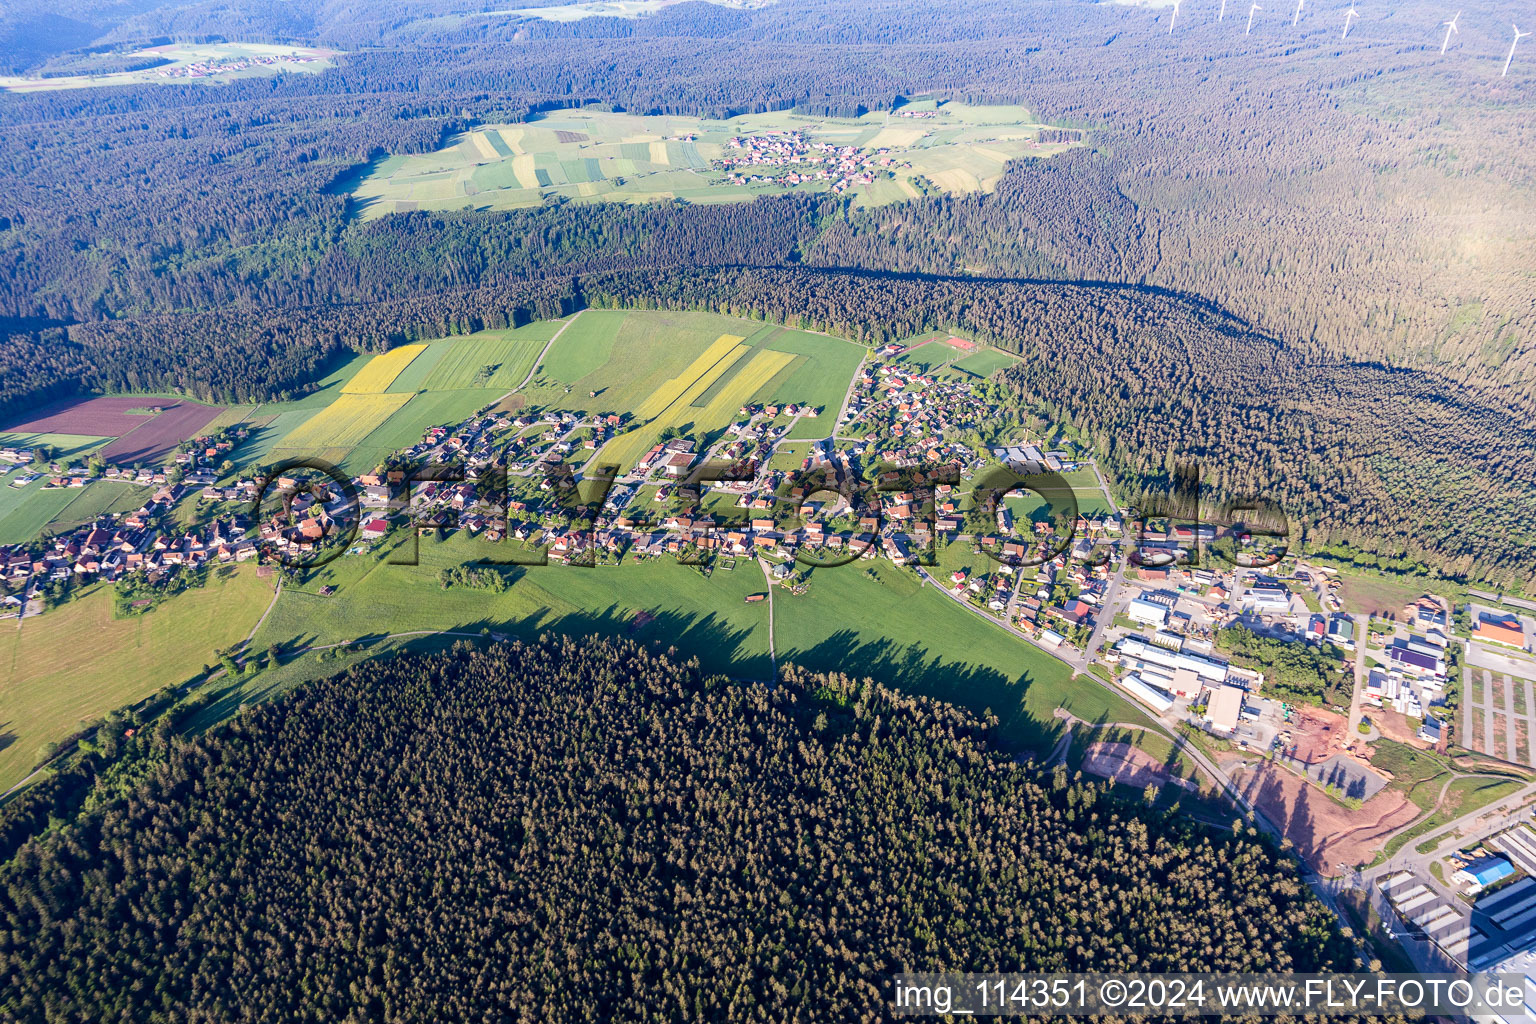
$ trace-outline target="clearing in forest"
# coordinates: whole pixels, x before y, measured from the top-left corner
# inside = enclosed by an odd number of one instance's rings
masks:
[[[939,192],[959,193],[994,190],[1009,161],[1027,157],[1045,157],[1082,144],[1075,134],[1038,123],[1026,109],[1014,106],[973,106],[929,101],[850,118],[810,116],[789,111],[766,112],[722,120],[584,110],[552,111],[520,124],[482,126],[456,136],[434,153],[391,156],[370,166],[350,193],[365,219],[413,209],[510,208],[538,205],[551,195],[579,201],[642,202],[671,199],[707,202],[745,201],[765,193],[842,191],[861,205],[881,205]],[[841,151],[834,159],[824,147],[855,149],[857,167],[847,165]],[[783,156],[782,164],[755,162],[753,150]]]

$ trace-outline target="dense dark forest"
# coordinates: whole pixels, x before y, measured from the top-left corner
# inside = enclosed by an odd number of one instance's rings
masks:
[[[97,1022],[110,1019],[220,1020],[870,1021],[887,1019],[888,974],[908,969],[1313,971],[1353,969],[1353,949],[1287,857],[1243,827],[1218,832],[1110,795],[1101,784],[1021,766],[987,748],[984,724],[950,706],[899,694],[871,682],[789,673],[775,688],[702,677],[696,664],[628,642],[564,639],[377,661],[241,715],[195,743],[159,737],[160,762],[22,848],[0,872],[0,976],[7,1019]]]
[[[650,18],[549,22],[482,13],[440,2],[181,5],[22,4],[7,14],[15,68],[67,65],[68,31],[27,51],[13,40],[34,15],[90,23],[98,50],[168,37],[310,41],[356,49],[329,72],[230,83],[0,96],[0,415],[70,391],[174,390],[229,402],[300,393],[338,353],[568,311],[592,299],[745,309],[874,339],[916,320],[973,329],[1030,356],[1013,378],[1020,394],[1092,437],[1132,489],[1157,489],[1173,460],[1195,456],[1212,467],[1212,485],[1271,495],[1331,545],[1348,544],[1361,560],[1520,583],[1532,576],[1536,494],[1530,483],[1536,289],[1530,274],[1534,129],[1519,99],[1536,77],[1520,60],[1505,80],[1480,56],[1504,31],[1492,13],[1467,18],[1464,49],[1443,60],[1423,29],[1442,13],[1416,2],[1361,22],[1344,47],[1322,12],[1245,37],[1194,11],[1171,38],[1155,11],[1064,0],[1029,5],[954,0],[918,5],[787,0],[750,11],[687,3]],[[1086,151],[1013,165],[995,194],[925,198],[869,211],[839,199],[777,198],[732,207],[551,205],[512,213],[405,214],[363,223],[344,193],[371,159],[433,149],[461,128],[588,101],[635,111],[717,115],[790,107],[813,114],[889,109],[916,95],[1024,103],[1044,121],[1086,131]],[[1104,283],[1033,308],[1013,302],[1052,281]],[[1051,317],[1118,295],[1070,324]]]

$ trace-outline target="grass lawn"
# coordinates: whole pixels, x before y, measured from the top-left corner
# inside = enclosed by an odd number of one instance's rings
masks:
[[[87,455],[111,442],[113,437],[54,433],[0,432],[0,447],[13,447],[34,448],[40,446],[48,447],[51,458],[55,460],[83,460]],[[0,469],[9,465],[0,463]]]
[[[589,309],[582,312],[562,335],[560,342],[553,346],[539,369],[540,373],[559,381],[573,383],[599,371],[608,363],[615,343],[628,315],[627,311]]]
[[[151,497],[155,489],[115,480],[100,479],[92,482],[83,489],[68,492],[77,496],[48,523],[48,528],[56,534],[68,529],[73,529],[91,522],[104,513],[118,513],[136,511]]]
[[[1386,612],[1399,613],[1406,604],[1425,593],[1428,581],[1419,582],[1411,578],[1397,580],[1340,571],[1341,585],[1337,593],[1345,611],[1354,614],[1364,613],[1375,614]]]
[[[530,638],[547,629],[574,634],[624,635],[674,645],[698,657],[707,669],[753,678],[769,678],[766,605],[745,605],[745,595],[764,589],[760,572],[717,572],[705,580],[696,570],[667,559],[587,569],[551,565],[507,570],[516,580],[504,593],[460,587],[441,589],[437,570],[476,558],[509,559],[515,555],[510,545],[491,545],[454,534],[443,542],[422,538],[417,566],[387,564],[386,557],[349,556],[327,565],[300,589],[286,590],[254,642],[258,649],[271,645],[309,646],[415,630],[493,630]],[[337,588],[330,597],[317,596],[323,584]],[[652,618],[640,625],[636,617],[641,611]]]
[[[874,677],[901,689],[946,700],[980,712],[990,708],[1000,719],[1000,739],[1015,750],[1047,751],[1060,730],[1051,713],[1060,705],[1087,721],[1108,720],[1144,725],[1150,721],[1127,701],[1090,679],[1073,680],[1068,666],[970,612],[930,586],[921,586],[912,573],[879,560],[811,571],[807,595],[776,597],[776,648],[780,662],[791,661],[813,669]],[[865,567],[873,567],[877,582],[864,577]]]
[[[688,367],[723,335],[745,336],[762,325],[707,313],[656,311],[620,311],[588,309],[580,314],[552,347],[525,394],[531,404],[575,411],[623,412],[636,410]]]
[[[122,619],[113,618],[113,592],[103,585],[63,606],[25,620],[0,622],[0,732],[5,742],[0,751],[0,790],[24,778],[38,760],[42,744],[72,735],[83,723],[199,673],[204,664],[214,661],[213,651],[240,641],[260,617],[271,598],[270,582],[256,579],[254,567],[248,566],[214,577],[206,587],[186,592],[146,613]]]
[[[579,318],[556,343],[539,376],[525,393],[529,401],[564,408],[629,411],[636,415],[633,428],[608,443],[600,458],[628,469],[669,426],[706,444],[715,440],[746,404],[783,400],[834,410],[838,409],[864,349],[844,341],[712,314],[669,314],[650,311],[590,311]],[[799,437],[824,437],[830,428],[819,419],[809,419]],[[663,359],[663,370],[651,368]]]
[[[757,360],[732,360],[688,405],[701,411],[708,410],[710,419],[734,419],[740,404],[749,401],[806,404],[823,410],[822,417],[835,417],[865,349],[852,342],[749,320],[696,312],[588,310],[582,313],[553,346],[525,394],[530,404],[577,411],[606,412],[636,411],[656,404],[656,397],[723,336],[738,336]],[[830,419],[807,419],[797,427],[796,437],[819,438],[828,434]],[[775,370],[742,397],[748,374],[766,367]],[[762,359],[762,353],[784,353],[795,358],[775,363]]]
[[[211,421],[202,428],[202,432],[210,434],[222,429],[244,423],[255,417],[258,406],[248,405],[246,406],[231,406],[226,408]]]
[[[477,557],[511,559],[513,547],[481,543],[456,534],[443,541],[422,538],[417,567],[386,563],[400,552],[339,559],[282,596],[252,645],[259,650],[271,645],[289,648],[353,641],[380,641],[388,634],[425,630],[493,631],[530,638],[542,631],[630,636],[677,648],[712,670],[748,679],[769,677],[767,604],[745,604],[746,595],[763,591],[762,575],[750,560],[741,560],[734,572],[716,571],[708,578],[669,559],[587,569],[554,566],[507,569],[514,582],[504,593],[460,587],[441,589],[437,570]],[[876,676],[895,686],[999,714],[1003,741],[1021,750],[1046,748],[1057,732],[1051,711],[1063,704],[1080,717],[1145,724],[1148,720],[1128,702],[1088,679],[1072,680],[1067,666],[969,613],[902,570],[876,562],[877,583],[865,578],[862,564],[814,571],[809,595],[797,598],[783,591],[774,596],[779,662],[793,661],[814,669]],[[294,682],[336,670],[308,654],[309,669],[287,668],[263,674],[229,698],[233,704],[259,696],[279,680]],[[327,584],[336,590],[324,598],[317,591]]]
[[[808,357],[793,364],[775,383],[775,390],[764,400],[777,404],[793,403],[817,408],[821,415],[815,419],[802,419],[796,430],[796,437],[821,437],[829,434],[854,375],[866,354],[865,347],[842,339],[785,328],[776,328],[759,343],[767,349]],[[801,428],[816,431],[808,434],[799,433]]]
[[[371,449],[394,450],[417,443],[427,428],[434,425],[456,425],[496,399],[501,392],[487,389],[465,389],[449,391],[426,392],[412,396],[404,406],[398,409],[362,439],[360,446]]]
[[[393,383],[391,391],[417,390],[438,391],[480,387],[506,392],[521,383],[545,345],[562,326],[564,321],[542,321],[513,329],[487,330],[456,338],[433,342]],[[481,379],[480,374],[487,367],[494,367],[493,372]]]
[[[775,449],[767,464],[768,468],[787,472],[792,471],[798,471],[801,467],[809,450],[809,446],[802,444],[781,443]]]
[[[910,349],[897,357],[896,362],[925,374],[932,372],[942,365],[960,360],[970,354],[943,341],[935,340]]]
[[[88,489],[61,488],[45,489],[46,478],[37,480],[23,488],[15,488],[7,484],[0,488],[0,544],[20,543],[35,539],[45,526]]]
[[[1390,773],[1393,777],[1388,787],[1401,791],[1423,811],[1433,806],[1449,773],[1448,765],[1437,755],[1385,738],[1381,738],[1371,743],[1374,751],[1371,761],[1372,765]]]
[[[972,577],[997,571],[998,563],[983,553],[972,552],[972,541],[953,540],[936,550],[938,564],[933,572],[947,587],[950,583],[949,575],[958,570],[966,570]]]

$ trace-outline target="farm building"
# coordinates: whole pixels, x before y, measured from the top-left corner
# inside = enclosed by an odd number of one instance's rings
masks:
[[[691,454],[683,453],[677,453],[669,456],[662,464],[662,468],[667,475],[673,478],[680,478],[685,475],[695,459]]]
[[[1120,684],[1139,700],[1153,708],[1160,713],[1166,712],[1173,706],[1173,698],[1167,693],[1147,683],[1138,675],[1131,673],[1121,679]]]
[[[1525,646],[1525,635],[1518,620],[1513,619],[1497,620],[1482,615],[1472,629],[1473,639],[1521,648]]]

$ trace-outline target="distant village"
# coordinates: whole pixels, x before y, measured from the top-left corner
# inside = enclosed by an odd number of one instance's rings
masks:
[[[871,184],[879,173],[911,165],[892,156],[887,148],[866,152],[857,146],[808,141],[803,132],[790,130],[764,132],[730,139],[722,156],[713,162],[717,168],[731,172],[730,182],[737,185],[767,183],[788,186],[815,181],[831,182],[831,190],[838,194],[859,184]]]
[[[295,54],[212,57],[202,60],[155,69],[155,76],[170,79],[199,79],[248,69],[254,67],[273,67],[283,64],[307,64],[321,60],[318,56],[294,53]]]

